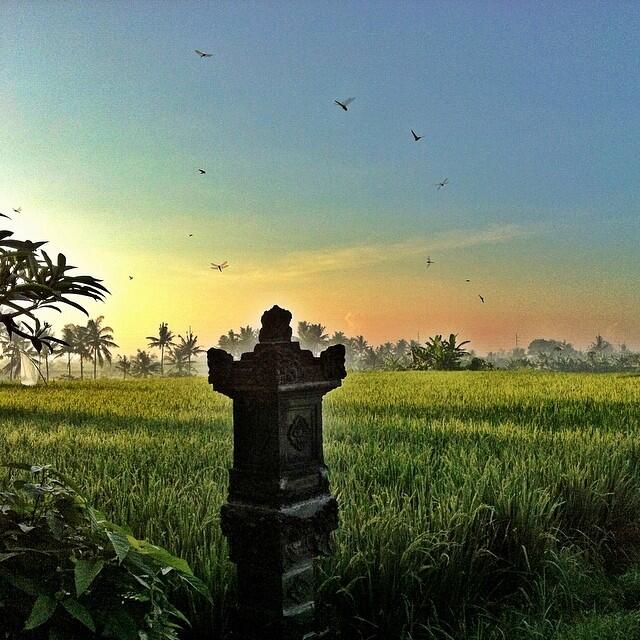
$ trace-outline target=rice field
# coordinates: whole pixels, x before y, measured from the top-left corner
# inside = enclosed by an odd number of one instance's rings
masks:
[[[640,638],[640,377],[609,374],[558,374],[499,372],[409,372],[349,374],[342,388],[325,397],[325,450],[332,488],[341,505],[341,525],[334,538],[335,554],[319,564],[321,598],[335,609],[344,638],[433,639],[557,638],[561,640]],[[143,537],[184,557],[212,589],[214,606],[201,601],[183,603],[193,623],[193,638],[219,638],[224,634],[233,597],[233,571],[219,527],[219,508],[226,498],[227,470],[231,463],[231,401],[211,391],[204,378],[136,381],[58,382],[37,389],[0,384],[0,459],[51,464],[73,477],[96,506]]]

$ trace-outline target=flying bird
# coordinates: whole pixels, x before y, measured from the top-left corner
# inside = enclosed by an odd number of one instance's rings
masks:
[[[335,103],[341,107],[344,111],[348,111],[348,107],[355,99],[353,96],[342,101],[334,100]]]
[[[472,281],[470,279],[466,279],[465,282],[469,283]]]
[[[229,266],[227,261],[225,261],[220,264],[212,263],[211,264],[211,269],[216,270],[217,268],[221,273],[223,269],[228,267]]]
[[[411,132],[414,138],[415,143],[416,142],[423,138],[425,136],[421,136],[417,135],[413,129],[411,129]]]
[[[478,296],[483,304],[485,303],[485,300],[483,296],[479,294],[478,295]]]
[[[431,267],[429,266],[435,262],[431,260],[430,256],[429,255],[426,262],[427,268]]]
[[[16,213],[21,213],[22,209],[23,208],[19,207],[17,208],[13,208],[13,211]]]
[[[438,190],[447,186],[448,184],[448,178],[446,178],[442,181],[434,184],[436,185]]]
[[[8,218],[6,219],[11,219],[8,215],[1,213],[0,212],[0,216],[3,217]]]
[[[128,278],[129,276],[129,280],[133,280],[133,276],[129,275]]]
[[[201,51],[196,49],[195,52],[196,53],[202,58],[212,57],[212,54]]]
[[[191,237],[194,235],[191,233],[187,235],[189,236],[187,237]]]
[[[201,175],[207,174],[205,173],[207,172],[203,169],[199,168],[198,171],[200,174]]]

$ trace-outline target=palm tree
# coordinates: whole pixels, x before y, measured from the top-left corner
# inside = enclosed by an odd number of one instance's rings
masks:
[[[238,339],[238,344],[240,353],[248,352],[253,350],[258,341],[258,331],[247,325],[246,327],[240,327],[240,331],[237,335]]]
[[[298,324],[298,336],[302,348],[311,350],[316,356],[323,345],[324,346],[328,343],[329,339],[328,335],[324,333],[326,328],[325,326],[318,323],[309,323],[305,321],[300,321]]]
[[[103,367],[105,361],[111,363],[112,357],[110,348],[119,347],[113,340],[113,329],[110,327],[101,327],[104,316],[99,316],[98,318],[89,320],[86,327],[86,339],[93,361],[94,381],[97,377],[97,366]]]
[[[188,375],[190,372],[189,358],[185,346],[174,346],[169,352],[167,359],[167,362],[175,371],[178,376]]]
[[[79,325],[74,325],[73,334],[73,353],[79,355],[80,359],[80,366],[81,380],[84,380],[84,359],[91,359],[91,348],[88,341],[88,336],[87,327]]]
[[[328,340],[327,344],[330,346],[340,344],[346,345],[348,341],[347,335],[340,331],[335,331],[331,337]]]
[[[62,340],[67,344],[61,344],[54,358],[60,357],[66,354],[67,356],[67,378],[71,380],[71,355],[76,353],[74,346],[76,325],[72,324],[67,324],[63,327],[62,336]]]
[[[363,368],[368,370],[380,368],[382,366],[383,360],[382,354],[379,347],[377,350],[369,346],[365,350],[360,359],[360,363]]]
[[[130,371],[132,366],[132,361],[126,356],[118,356],[118,361],[115,368],[123,372],[123,379],[126,380],[127,375]]]
[[[159,348],[161,352],[160,366],[161,368],[161,375],[164,375],[164,355],[165,347],[172,347],[175,343],[173,342],[174,334],[169,329],[167,323],[162,322],[159,327],[158,336],[147,336],[147,340],[149,340],[148,346],[151,348]]]
[[[239,355],[240,343],[240,339],[238,335],[233,330],[229,330],[227,334],[220,336],[218,343],[218,346],[223,349],[229,353],[235,358]]]
[[[179,334],[181,342],[178,348],[182,349],[187,356],[188,375],[191,375],[192,367],[191,362],[191,358],[196,356],[201,353],[204,353],[204,349],[199,346],[197,342],[197,337],[192,332],[190,327],[185,337]]]
[[[353,363],[356,369],[359,368],[366,355],[367,350],[369,347],[367,340],[361,335],[355,337],[350,339],[350,348],[353,355]]]
[[[160,364],[157,360],[156,356],[146,351],[138,349],[137,354],[131,361],[131,374],[136,377],[141,377],[146,378],[158,372],[160,368]]]
[[[410,346],[408,342],[404,339],[399,339],[396,343],[394,349],[396,356],[400,357],[404,357],[410,353]]]

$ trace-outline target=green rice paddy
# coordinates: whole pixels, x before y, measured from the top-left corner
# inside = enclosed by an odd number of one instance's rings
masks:
[[[565,640],[640,638],[640,377],[608,374],[548,374],[533,372],[396,372],[349,374],[342,387],[327,396],[324,404],[325,452],[333,490],[341,506],[341,525],[334,538],[334,556],[319,563],[321,599],[334,607],[345,638],[475,638],[555,638]],[[219,638],[225,630],[233,597],[233,570],[219,526],[219,508],[225,500],[231,453],[231,401],[212,391],[203,378],[137,381],[57,382],[41,388],[0,385],[0,459],[51,464],[73,477],[94,505],[141,536],[185,558],[211,588],[215,604],[182,602],[193,623],[193,637]]]

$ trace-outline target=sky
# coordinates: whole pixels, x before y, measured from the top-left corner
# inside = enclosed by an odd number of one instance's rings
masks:
[[[261,312],[275,304],[289,308],[295,317],[366,338],[372,343],[455,332],[479,353],[514,347],[516,332],[522,345],[537,337],[564,339],[584,348],[598,332],[613,342],[640,348],[640,73],[640,4],[636,2],[108,2],[4,2],[0,3],[0,212],[23,207],[6,226],[20,238],[49,241],[50,252],[62,251],[80,272],[102,278],[111,293],[106,302],[87,305],[91,316],[104,315],[123,353],[134,353],[164,321],[178,334],[191,326],[205,347],[214,346],[221,334],[248,324],[258,328]],[[55,326],[86,320],[74,311],[52,318]],[[347,113],[332,102],[355,96]],[[211,261],[231,264],[222,274],[209,268]],[[446,177],[450,184],[442,190],[434,185]],[[200,60],[195,48],[214,54]],[[414,143],[410,128],[425,137]]]

